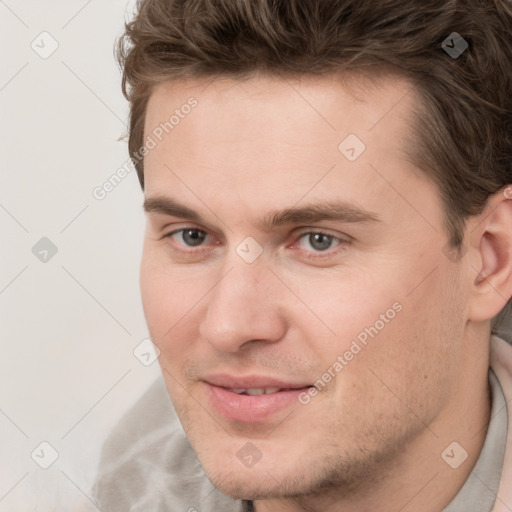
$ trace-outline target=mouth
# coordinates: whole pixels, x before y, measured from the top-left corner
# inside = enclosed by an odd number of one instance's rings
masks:
[[[312,385],[299,383],[289,383],[275,379],[253,376],[238,378],[217,375],[209,377],[203,381],[208,399],[217,413],[227,420],[245,423],[263,423],[271,419],[279,413],[298,405],[299,395],[309,389]]]
[[[240,395],[258,396],[263,395],[274,394],[278,392],[286,391],[290,391],[292,388],[282,388],[271,387],[267,388],[256,388],[242,389],[244,388],[238,389],[229,389],[227,390]]]

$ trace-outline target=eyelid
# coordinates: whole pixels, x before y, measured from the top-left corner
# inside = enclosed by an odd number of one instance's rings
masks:
[[[217,239],[225,241],[222,228],[213,218],[211,223],[209,219],[195,220],[188,217],[182,217],[158,213],[147,217],[153,222],[154,229],[160,233],[164,233],[171,229],[177,231],[181,229],[196,229],[204,231]]]
[[[180,232],[189,230],[190,231],[200,231],[209,234],[208,230],[195,226],[183,226],[185,227],[176,228],[171,231],[165,235],[163,236],[169,236]]]
[[[218,237],[212,234],[212,230],[204,227],[193,222],[181,221],[183,222],[178,222],[166,223],[161,229],[162,234],[163,232],[162,238],[170,237],[171,235],[187,230],[194,230],[201,231],[209,235]],[[165,231],[172,227],[172,230],[168,232]]]
[[[353,239],[350,236],[343,233],[338,232],[334,232],[334,230],[323,228],[314,228],[308,227],[310,228],[299,228],[298,232],[294,236],[295,240],[297,241],[305,235],[312,234],[321,234],[329,236],[342,242],[350,243]]]
[[[161,237],[162,240],[169,239],[171,243],[175,245],[175,249],[183,252],[194,253],[203,252],[212,248],[208,244],[209,238],[216,238],[207,230],[196,226],[188,225],[181,226],[183,227],[176,228],[169,232],[165,234]],[[188,230],[195,231],[204,232],[206,236],[204,244],[196,246],[189,246],[174,239],[173,236],[184,232]]]
[[[314,228],[301,228],[301,230],[295,235],[294,240],[287,248],[294,249],[300,252],[308,259],[327,260],[338,255],[339,252],[346,249],[347,245],[350,245],[353,239],[349,236],[341,233],[333,234],[330,229]],[[334,247],[327,249],[323,251],[307,250],[299,247],[299,244],[302,238],[307,235],[313,235],[316,234],[322,234],[330,237],[338,242]]]

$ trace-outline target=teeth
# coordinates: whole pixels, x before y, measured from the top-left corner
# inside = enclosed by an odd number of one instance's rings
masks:
[[[277,392],[281,389],[280,388],[275,387],[271,388],[259,388],[241,389],[243,388],[237,389],[232,389],[233,392],[239,394],[245,394],[253,396],[263,395],[264,394],[272,394]]]
[[[252,389],[247,389],[246,392],[249,395],[261,395],[265,394],[265,389],[263,388],[250,388]]]

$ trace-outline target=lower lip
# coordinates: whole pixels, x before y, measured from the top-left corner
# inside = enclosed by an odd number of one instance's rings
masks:
[[[256,423],[263,422],[278,412],[294,404],[298,404],[299,395],[310,388],[305,388],[283,391],[278,392],[266,395],[241,395],[224,388],[205,383],[208,389],[210,399],[218,412],[227,419],[247,423]]]

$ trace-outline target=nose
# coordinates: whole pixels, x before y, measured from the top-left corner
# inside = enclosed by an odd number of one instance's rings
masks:
[[[284,314],[283,302],[278,295],[279,288],[276,284],[275,277],[263,262],[256,264],[248,264],[243,261],[232,266],[229,272],[221,279],[210,293],[205,316],[199,326],[201,336],[218,350],[225,352],[237,352],[241,347],[254,342],[261,342],[270,343],[280,341],[286,332],[286,322]]]

